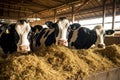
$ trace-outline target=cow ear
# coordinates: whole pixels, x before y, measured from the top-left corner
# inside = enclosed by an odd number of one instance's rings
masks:
[[[6,29],[6,34],[9,34],[10,33],[9,29]]]
[[[104,32],[108,35],[111,35],[116,31],[112,30],[107,30]]]

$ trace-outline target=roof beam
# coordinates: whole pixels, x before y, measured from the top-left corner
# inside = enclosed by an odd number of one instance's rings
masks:
[[[34,13],[30,11],[25,10],[27,11],[23,10],[18,10],[10,8],[4,8],[6,7],[2,8],[4,7],[0,7],[0,9],[4,9],[2,10],[7,11],[9,10],[9,13],[11,11],[16,12],[29,13]]]
[[[98,12],[102,11],[103,7],[104,6],[100,6],[96,7],[87,9],[83,9],[79,11],[82,13],[78,13],[78,15],[89,14],[96,12]],[[58,16],[63,15],[72,14],[72,12],[68,12],[66,13],[65,13],[57,15]],[[107,10],[113,9],[112,8],[109,3],[108,5],[105,6],[108,7]],[[53,17],[55,16],[49,16],[47,17],[40,18],[43,19]],[[120,8],[120,6],[115,7],[118,8]]]
[[[64,1],[58,0],[51,0],[53,1],[61,3],[66,3]]]
[[[32,5],[36,5],[40,7],[40,6],[44,8],[49,9],[51,7],[43,4],[42,4],[39,2],[35,0],[30,1],[28,2],[27,0],[27,3],[31,4]]]
[[[79,7],[79,8],[74,11],[76,13],[83,7],[87,4],[89,4],[87,3],[91,0],[85,0]]]
[[[12,6],[21,7],[30,9],[30,8],[34,6],[35,7],[39,9],[42,9],[38,7],[42,7],[40,5],[32,4],[28,4],[24,3],[20,4],[14,4],[4,3],[0,3],[0,5],[3,5],[10,6],[8,5]]]
[[[31,14],[32,15],[37,13],[41,13],[50,10],[58,9],[58,8],[64,7],[64,6],[69,6],[75,4],[75,3],[82,3],[82,1],[81,0],[78,0],[78,1],[69,2],[62,5],[61,6],[58,6],[53,8],[46,9],[36,12],[35,13]],[[30,16],[30,15],[29,16]]]

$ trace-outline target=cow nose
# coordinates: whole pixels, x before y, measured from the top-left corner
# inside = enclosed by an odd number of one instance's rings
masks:
[[[19,50],[23,52],[28,52],[29,50],[30,52],[29,47],[28,45],[21,45],[23,46],[19,46]]]
[[[98,44],[98,48],[105,48],[105,45],[103,44]]]
[[[66,40],[58,40],[58,45],[66,46],[67,42]]]

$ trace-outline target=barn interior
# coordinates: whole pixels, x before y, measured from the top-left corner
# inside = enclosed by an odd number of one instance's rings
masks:
[[[106,28],[106,17],[111,17],[111,22],[107,22],[107,24],[110,23],[110,28],[115,30],[116,31],[113,35],[107,36],[105,36],[105,44],[107,45],[105,49],[92,48],[90,49],[84,50],[86,49],[79,50],[73,49],[69,49],[63,46],[59,46],[53,45],[54,46],[44,48],[34,53],[30,53],[26,54],[17,52],[14,54],[9,54],[6,58],[2,58],[1,55],[2,50],[0,48],[0,80],[120,80],[120,34],[119,29],[116,29],[116,27],[115,23],[116,24],[120,23],[120,19],[116,20],[116,16],[120,16],[120,0],[0,0],[0,23],[14,23],[18,20],[21,19],[25,19],[29,20],[32,26],[37,25],[37,24],[44,25],[47,20],[51,21],[56,22],[59,17],[64,16],[68,18],[71,23],[79,22],[80,21],[85,20],[89,20],[98,18],[102,18],[100,23],[88,24],[87,22],[84,26],[96,25],[98,24],[102,25]],[[88,77],[89,75],[92,75],[88,78]],[[118,27],[120,27],[120,25],[117,26]]]
[[[115,25],[117,22],[118,26],[117,26],[120,30],[119,26],[120,28],[119,22],[120,24],[120,20],[116,21],[116,16],[119,16],[120,14],[120,0],[0,0],[0,21],[1,23],[5,22],[6,23],[13,23],[17,21],[19,19],[28,19],[31,23],[32,26],[37,25],[37,24],[44,25],[45,22],[49,20],[55,22],[59,17],[63,16],[67,17],[70,21],[71,23],[78,22],[82,20],[88,20],[96,18],[102,18],[102,21],[99,23],[104,26],[105,26],[105,23],[106,19],[104,18],[111,16],[111,22],[107,22],[110,23],[111,23],[110,28],[115,29]],[[113,44],[114,43],[118,44],[120,43],[119,34],[119,30],[116,30],[116,34],[111,38],[111,37],[107,37],[105,41],[107,45]],[[85,24],[89,26],[92,24],[87,24],[87,23]],[[97,25],[98,23],[94,24]]]
[[[41,22],[40,20],[41,24],[46,20],[54,20],[61,16],[65,16],[69,18],[70,22],[71,20],[72,22],[74,17],[74,21],[79,20],[92,18],[96,18],[98,17],[118,15],[120,14],[120,1],[118,0],[0,0],[0,13],[1,11],[0,18],[2,22],[2,19],[11,20],[11,21],[14,20],[24,18],[36,18],[37,21],[37,18],[40,18]]]

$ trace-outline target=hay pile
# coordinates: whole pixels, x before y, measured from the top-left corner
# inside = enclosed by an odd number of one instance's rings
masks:
[[[13,54],[9,55],[8,56],[6,59],[2,60],[0,60],[0,80],[79,80],[83,79],[88,76],[92,73],[94,73],[107,70],[118,67],[120,67],[120,45],[112,45],[107,47],[105,48],[107,49],[87,49],[89,50],[81,49],[82,50],[69,49],[65,47],[59,46],[53,46],[41,49],[41,50],[34,53],[28,54],[27,55],[18,53]]]

